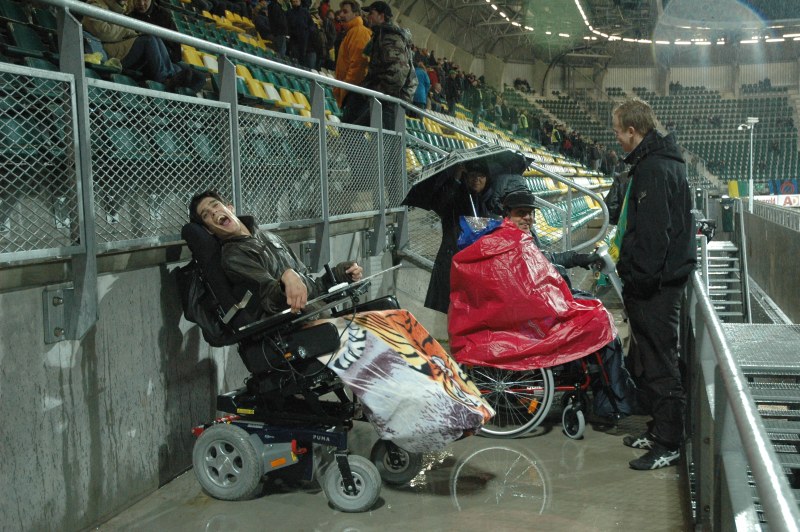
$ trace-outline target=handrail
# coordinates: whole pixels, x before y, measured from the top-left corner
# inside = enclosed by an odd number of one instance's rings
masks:
[[[70,12],[131,28],[164,39],[195,47],[218,54],[268,68],[275,71],[302,77],[335,87],[362,94],[400,105],[404,108],[424,116],[481,144],[485,144],[486,140],[443,120],[437,116],[420,109],[401,99],[299,68],[246,53],[239,50],[207,41],[162,27],[153,25],[136,19],[75,0],[40,0],[44,3],[63,8]]]
[[[547,176],[557,181],[561,182],[586,194],[596,200],[601,207],[603,214],[603,223],[596,235],[587,241],[580,244],[574,248],[576,250],[587,249],[597,242],[603,239],[609,226],[609,213],[603,197],[588,189],[578,184],[535,163],[530,163],[529,167],[537,170],[543,173]],[[567,224],[571,229],[571,221],[567,219]]]
[[[696,295],[696,308],[708,330],[708,338],[713,349],[714,362],[717,369],[728,400],[728,406],[732,412],[743,448],[753,475],[760,501],[771,530],[799,532],[800,528],[800,513],[785,475],[767,434],[749,390],[745,376],[738,365],[729,347],[719,319],[711,303],[699,271],[692,274],[692,287]],[[701,331],[697,331],[696,336],[701,336]],[[720,481],[715,475],[714,481]]]
[[[207,41],[159,26],[153,25],[109,10],[105,10],[76,0],[41,0],[41,2],[66,9],[72,13],[83,15],[126,27],[167,40],[177,42],[236,59],[268,68],[279,72],[308,78],[321,83],[398,103],[407,105],[406,102],[382,93],[344,82],[309,71],[260,57],[232,48]]]
[[[747,237],[744,222],[744,209],[741,199],[736,199],[737,206],[735,211],[736,217],[736,233],[738,236],[738,245],[740,260],[740,273],[742,284],[742,304],[744,308],[744,315],[746,323],[752,323],[752,312],[750,300],[749,271],[747,257]]]

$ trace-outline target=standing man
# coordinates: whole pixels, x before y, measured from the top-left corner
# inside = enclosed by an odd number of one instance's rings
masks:
[[[368,12],[368,24],[372,31],[372,36],[363,53],[369,57],[369,63],[363,87],[401,99],[411,103],[418,84],[412,61],[410,33],[393,22],[393,14],[389,5],[382,1],[377,1],[364,9]],[[396,105],[388,102],[382,102],[383,128],[393,130],[396,111]],[[361,125],[370,125],[369,98],[359,95],[362,112],[352,122]]]
[[[286,13],[286,19],[289,32],[288,55],[300,65],[312,68],[308,63],[307,52],[310,35],[314,24],[309,13],[308,9],[301,5],[301,0],[291,0],[291,7]]]
[[[340,18],[345,34],[337,53],[335,76],[337,80],[360,86],[366,76],[368,63],[367,59],[364,55],[364,49],[371,37],[371,32],[364,24],[362,19],[359,15],[361,8],[357,0],[343,0],[340,5]],[[347,116],[348,110],[355,116],[359,111],[349,100],[354,94],[338,87],[333,89],[334,95],[340,108],[344,109],[344,116]]]
[[[457,78],[457,71],[454,69],[450,69],[448,75],[449,76],[445,79],[444,86],[444,92],[446,100],[447,100],[448,112],[451,116],[455,116],[456,104],[461,100],[461,92],[460,85]]]
[[[267,11],[267,15],[269,23],[270,35],[270,40],[272,41],[273,47],[279,58],[283,59],[286,55],[287,45],[288,26],[285,12],[279,0],[268,0]]]
[[[623,204],[615,241],[619,246],[618,272],[624,284],[623,299],[629,321],[632,338],[628,364],[635,381],[642,392],[643,405],[653,417],[647,430],[639,436],[626,436],[622,441],[627,446],[648,451],[644,455],[630,462],[630,467],[637,470],[651,470],[675,464],[679,458],[684,429],[685,395],[678,366],[678,329],[681,300],[689,276],[696,266],[695,232],[691,213],[692,195],[687,182],[685,162],[672,135],[663,136],[655,130],[655,115],[647,103],[637,98],[621,103],[613,112],[613,130],[620,145],[627,156],[624,161],[631,165],[631,180]]]

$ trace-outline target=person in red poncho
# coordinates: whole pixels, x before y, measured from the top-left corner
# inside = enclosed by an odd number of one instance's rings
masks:
[[[589,355],[612,341],[617,334],[613,319],[600,301],[574,298],[571,290],[551,260],[562,261],[565,267],[586,266],[597,260],[596,256],[571,252],[546,256],[539,249],[532,233],[534,197],[529,192],[521,191],[508,194],[503,201],[507,215],[500,227],[455,255],[451,272],[451,290],[448,326],[452,355],[460,363],[519,370],[559,365]]]

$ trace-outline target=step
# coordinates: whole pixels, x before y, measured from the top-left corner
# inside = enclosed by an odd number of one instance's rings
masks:
[[[729,241],[712,241],[707,244],[707,250],[712,251],[739,251],[736,245]]]
[[[724,272],[733,273],[739,273],[741,269],[730,267],[712,267],[710,264],[708,270],[709,274],[716,274]]]
[[[709,296],[724,294],[740,294],[742,290],[722,288],[709,287]]]
[[[796,404],[800,403],[800,393],[795,389],[767,388],[760,388],[751,386],[750,391],[751,395],[756,403],[784,404],[789,403]]]
[[[773,434],[800,435],[800,421],[792,421],[772,419],[763,419],[763,421],[765,428],[770,435]]]

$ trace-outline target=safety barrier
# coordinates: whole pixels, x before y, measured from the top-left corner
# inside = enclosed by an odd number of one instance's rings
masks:
[[[692,465],[696,506],[695,524],[704,529],[719,530],[758,530],[762,529],[761,511],[770,531],[800,531],[800,512],[753,400],[745,378],[728,345],[728,341],[708,295],[701,273],[695,272],[689,287],[683,322],[684,344],[689,382],[687,388],[690,439],[687,446],[687,462]],[[754,501],[753,483],[760,502],[758,508]],[[747,474],[752,475],[752,485]]]

